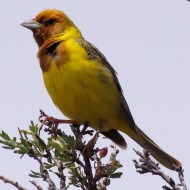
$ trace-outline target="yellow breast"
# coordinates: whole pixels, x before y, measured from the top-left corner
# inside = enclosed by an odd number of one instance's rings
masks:
[[[79,45],[74,39],[70,39],[60,43],[56,51],[56,57],[50,57],[46,60],[50,66],[47,72],[44,72],[43,75],[45,85],[52,99],[55,104],[62,112],[66,116],[80,123],[90,122],[88,123],[96,129],[101,128],[101,125],[104,125],[111,118],[115,118],[119,113],[120,104],[119,99],[119,93],[114,83],[113,78],[111,74],[108,69],[96,60],[89,60],[87,54],[84,48]],[[63,55],[62,49],[68,51],[64,51],[68,56]]]

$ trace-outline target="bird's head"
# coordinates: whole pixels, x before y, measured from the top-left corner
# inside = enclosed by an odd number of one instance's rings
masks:
[[[73,27],[77,29],[76,27],[66,14],[61,11],[53,9],[47,9],[38,14],[34,19],[24,22],[21,25],[29,29],[33,32],[33,35],[39,47],[47,40],[53,38],[63,35],[70,27]]]

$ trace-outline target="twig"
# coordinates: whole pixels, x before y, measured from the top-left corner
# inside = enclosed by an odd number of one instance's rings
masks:
[[[41,176],[43,179],[43,180],[47,182],[49,186],[49,190],[56,190],[56,187],[54,183],[51,179],[47,170],[46,170],[42,161],[35,153],[32,147],[32,145],[28,140],[28,145],[30,146],[29,151],[29,153],[27,153],[31,156],[29,157],[32,157],[39,162],[41,170]],[[43,142],[42,138],[41,140],[41,144]]]
[[[19,184],[19,183],[8,178],[3,176],[4,175],[0,175],[0,180],[4,181],[4,183],[8,183],[12,185],[18,189],[19,190],[28,190],[28,189]]]
[[[66,190],[66,183],[65,185],[66,177],[64,176],[63,169],[63,165],[61,162],[58,167],[60,182],[60,190]]]
[[[43,179],[47,182],[49,186],[49,190],[56,190],[56,187],[54,183],[51,179],[47,170],[45,168],[43,171]]]
[[[81,147],[81,149],[79,149],[80,152],[83,157],[84,161],[84,164],[78,159],[75,160],[79,165],[83,167],[85,175],[87,176],[88,180],[88,184],[85,184],[85,186],[88,190],[92,190],[96,189],[96,184],[92,184],[93,179],[93,175],[92,168],[90,161],[90,157],[94,154],[93,153],[94,146],[97,140],[99,132],[97,132],[94,136],[88,143],[87,145]],[[88,125],[84,125],[83,129],[81,131],[78,125],[74,123],[74,124],[71,125],[71,129],[73,133],[75,136],[76,140],[80,142],[81,143],[83,143],[82,140],[83,135],[86,134],[92,134],[92,131],[88,131],[87,129]]]
[[[38,185],[36,181],[32,180],[34,181],[29,181],[30,183],[34,185],[37,189],[38,190],[43,190],[43,188],[39,185]]]
[[[178,171],[177,169],[178,175],[180,182],[179,186],[182,186],[183,188],[183,190],[187,190],[187,188],[184,178],[184,174],[183,173],[184,171],[181,167]]]
[[[44,148],[46,152],[46,153],[45,157],[47,158],[48,157],[53,160],[58,169],[59,174],[58,176],[60,179],[60,190],[64,190],[66,189],[65,180],[66,180],[64,175],[63,172],[63,164],[53,156],[52,155],[50,151],[47,147],[45,142],[41,138],[38,133],[37,135],[36,133],[35,137],[39,140],[38,141]],[[44,124],[49,126],[50,127],[52,126],[50,125],[54,125],[56,124],[52,122],[55,121],[60,121],[60,122],[64,120],[59,120],[52,117],[50,117],[41,110],[40,111],[41,114],[39,118],[40,122],[44,123]],[[48,181],[50,182],[49,186],[50,185],[52,180],[48,179]],[[53,119],[52,121],[48,120],[49,118]],[[40,159],[40,165],[43,164]],[[44,116],[45,118],[43,121]],[[46,171],[48,172],[47,169]],[[54,186],[55,188],[55,183]]]
[[[64,175],[63,170],[63,166],[62,162],[61,162],[58,160],[53,156],[52,155],[50,151],[50,150],[47,149],[47,146],[46,149],[45,149],[48,156],[50,158],[53,160],[58,169],[60,181],[60,190],[66,190],[66,183],[65,185],[66,177]]]
[[[145,149],[143,153],[142,153],[134,149],[135,153],[139,156],[140,156],[139,162],[135,160],[132,161],[135,163],[136,171],[141,174],[148,173],[152,173],[153,175],[157,175],[161,177],[172,187],[172,190],[181,190],[182,189],[178,186],[182,186],[183,188],[183,190],[187,190],[187,188],[184,181],[183,170],[181,169],[176,169],[176,170],[178,173],[179,179],[181,183],[182,184],[176,184],[174,180],[169,176],[167,175],[160,169],[159,164],[154,161],[150,158],[150,153],[147,151]],[[167,190],[171,190],[169,187],[165,186],[163,186],[163,189]]]

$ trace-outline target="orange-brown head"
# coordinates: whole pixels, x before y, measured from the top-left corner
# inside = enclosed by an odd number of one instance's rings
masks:
[[[40,13],[33,19],[25,22],[21,24],[23,26],[29,29],[33,32],[33,35],[39,47],[41,47],[44,42],[49,39],[52,38],[56,37],[63,34],[65,30],[72,26],[76,27],[66,14],[61,11],[54,9],[46,9]]]

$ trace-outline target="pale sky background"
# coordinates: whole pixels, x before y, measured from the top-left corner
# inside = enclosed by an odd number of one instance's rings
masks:
[[[47,8],[55,8],[65,11],[68,15],[81,30],[85,38],[99,48],[104,54],[112,65],[116,70],[126,98],[136,123],[153,139],[164,149],[181,161],[185,170],[185,177],[187,185],[190,187],[190,151],[189,147],[190,125],[190,3],[185,0],[145,0],[141,1],[129,0],[122,1],[108,0],[98,0],[94,1],[84,0],[77,1],[65,0],[64,1],[36,0],[29,1],[23,0],[12,1],[12,0],[1,1],[0,12],[0,35],[1,41],[0,84],[1,88],[0,99],[0,109],[1,123],[0,130],[4,130],[12,136],[18,136],[17,126],[23,129],[28,129],[28,125],[32,119],[36,122],[39,115],[39,109],[41,108],[51,115],[60,118],[63,116],[54,106],[45,90],[36,54],[38,48],[32,37],[32,33],[28,30],[20,26],[22,22],[35,17],[37,13]],[[132,149],[135,148],[141,150],[139,146],[126,136],[128,147],[127,151],[121,151],[119,157],[124,166],[122,170],[124,174],[121,179],[113,180],[111,186],[107,189],[114,189],[118,188],[121,190],[127,189],[134,190],[140,189],[153,190],[161,190],[161,186],[166,184],[159,177],[150,175],[140,175],[136,173],[132,160],[137,157]],[[27,181],[32,180],[28,176],[30,169],[37,170],[38,166],[34,160],[30,159],[26,156],[21,159],[12,152],[0,148],[0,173],[19,182],[30,189],[36,189]],[[11,190],[15,188],[0,181],[0,190]],[[166,169],[162,169],[168,174],[177,180],[177,174]],[[100,146],[105,146],[105,141],[100,141]],[[43,188],[45,183],[41,182]],[[106,141],[109,145],[111,141]],[[65,127],[66,132],[69,128]]]

